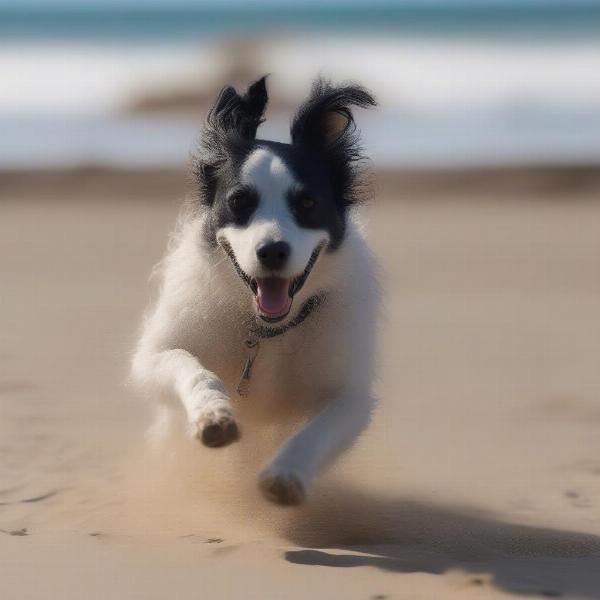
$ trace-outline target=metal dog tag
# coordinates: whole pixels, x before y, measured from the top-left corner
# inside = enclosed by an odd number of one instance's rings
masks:
[[[247,355],[246,359],[240,379],[237,389],[238,394],[243,397],[249,396],[249,382],[251,377],[253,364],[257,356],[259,349],[259,338],[248,338],[244,343]]]

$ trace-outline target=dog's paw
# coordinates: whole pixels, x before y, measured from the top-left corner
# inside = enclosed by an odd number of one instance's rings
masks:
[[[293,472],[270,468],[266,470],[260,475],[259,482],[259,487],[264,496],[270,501],[283,506],[296,506],[302,504],[305,500],[306,495],[305,491],[305,487],[301,479]]]
[[[238,426],[231,413],[227,411],[220,411],[216,412],[212,412],[202,417],[197,423],[197,436],[205,446],[212,447],[219,447],[227,445],[239,439],[240,433]]]

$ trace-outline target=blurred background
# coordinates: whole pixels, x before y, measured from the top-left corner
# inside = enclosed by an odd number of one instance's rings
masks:
[[[226,82],[242,86],[264,73],[272,74],[269,82],[274,98],[263,134],[285,139],[289,112],[297,105],[317,72],[337,80],[356,79],[375,91],[383,109],[363,119],[367,147],[377,166],[389,168],[440,168],[491,165],[581,164],[597,162],[600,150],[600,3],[593,0],[298,0],[221,0],[86,0],[0,0],[0,130],[0,170],[95,165],[126,167],[178,166],[185,163],[198,126],[216,90]]]
[[[0,565],[1,599],[168,598],[176,591],[215,597],[389,599],[418,591],[428,598],[497,598],[525,594],[600,599],[600,267],[600,0],[29,0],[0,0]],[[371,427],[336,472],[357,491],[336,493],[324,477],[296,522],[317,525],[322,537],[240,533],[270,509],[260,500],[224,524],[198,505],[216,480],[204,475],[207,461],[220,468],[237,450],[255,456],[245,436],[229,450],[215,456],[192,444],[163,469],[144,446],[138,462],[129,463],[131,451],[142,440],[152,412],[124,384],[142,313],[149,296],[148,274],[162,255],[184,194],[194,190],[186,168],[204,117],[222,85],[243,87],[267,72],[271,99],[259,136],[286,141],[289,119],[318,73],[337,81],[356,80],[372,90],[382,106],[355,114],[374,173],[375,195],[362,214],[380,264],[386,299],[380,347],[379,408]],[[298,552],[285,559],[281,549],[299,543],[338,548],[338,554]],[[221,494],[217,505],[253,497],[256,473],[249,470],[243,494]],[[337,509],[342,497],[359,505]]]

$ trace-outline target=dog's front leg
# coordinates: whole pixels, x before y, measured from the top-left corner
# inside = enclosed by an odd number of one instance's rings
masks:
[[[204,368],[195,356],[183,349],[172,349],[144,356],[138,356],[134,362],[134,372],[141,381],[157,384],[161,388],[175,393],[180,399],[185,409],[188,421],[197,437],[206,445],[212,447],[223,446],[239,438],[239,431],[232,413],[231,403],[222,381],[212,372]]]
[[[304,500],[307,488],[314,476],[350,446],[369,422],[374,403],[370,396],[366,395],[361,398],[343,400],[339,399],[331,403],[306,425],[302,430],[290,438],[282,447],[273,461],[260,475],[259,486],[264,495],[270,500],[279,504],[288,505],[300,504]]]

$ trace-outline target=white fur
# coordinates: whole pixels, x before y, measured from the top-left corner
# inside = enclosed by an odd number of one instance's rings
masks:
[[[256,189],[261,199],[259,206],[248,225],[244,227],[225,227],[218,234],[229,242],[242,269],[251,276],[260,276],[264,274],[256,254],[257,247],[271,241],[285,241],[290,244],[292,251],[282,276],[292,277],[301,274],[307,264],[314,249],[321,243],[329,240],[329,234],[324,230],[310,230],[299,227],[294,220],[285,200],[288,191],[299,186],[282,159],[266,148],[259,148],[248,157],[241,170],[241,182]]]
[[[168,400],[179,398],[192,431],[200,431],[209,423],[233,421],[234,410],[243,428],[285,428],[301,419],[306,424],[282,445],[260,477],[262,489],[270,499],[300,501],[315,475],[353,442],[369,421],[374,402],[371,388],[375,345],[375,323],[379,296],[373,259],[355,216],[350,215],[346,237],[336,252],[322,252],[303,289],[294,300],[291,318],[305,299],[318,291],[326,291],[328,300],[299,326],[278,337],[261,340],[250,383],[250,397],[239,400],[236,391],[245,357],[243,342],[247,335],[246,324],[254,309],[252,295],[221,248],[206,248],[202,238],[205,212],[187,217],[174,246],[164,261],[162,289],[157,304],[147,319],[133,360],[132,374],[151,396]],[[250,157],[242,173],[261,193],[261,204],[249,227],[223,230],[245,272],[253,274],[259,269],[253,261],[255,244],[267,237],[286,240],[292,245],[292,273],[302,272],[315,246],[327,237],[327,232],[302,229],[294,223],[281,195],[295,182],[283,163],[268,151],[259,150]]]

